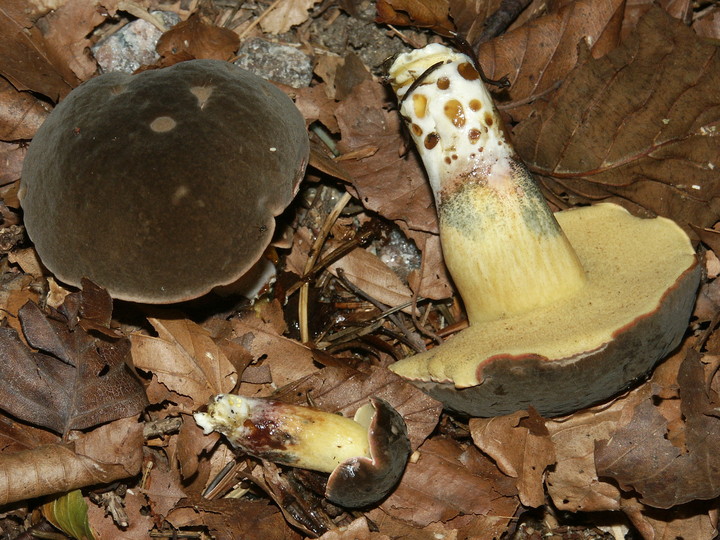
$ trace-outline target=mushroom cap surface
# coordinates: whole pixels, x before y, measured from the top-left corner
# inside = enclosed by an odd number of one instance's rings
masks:
[[[20,193],[26,227],[43,263],[62,281],[76,286],[84,276],[107,289],[114,298],[149,303],[169,303],[195,298],[241,277],[260,257],[274,235],[275,219],[293,199],[307,163],[309,146],[304,120],[290,98],[270,83],[225,61],[194,60],[133,75],[110,73],[94,78],[74,90],[59,104],[38,131],[25,158]]]
[[[374,397],[370,399],[371,407],[360,408],[355,416],[355,421],[367,427],[370,457],[360,456],[346,460],[335,468],[328,479],[325,496],[333,503],[350,508],[357,508],[374,504],[389,494],[403,475],[411,450],[406,425],[401,415],[387,402],[380,398]]]
[[[472,325],[443,344],[424,353],[404,359],[392,365],[393,371],[411,380],[451,409],[474,416],[493,416],[507,414],[533,406],[545,417],[566,414],[606,399],[629,387],[647,374],[659,360],[672,351],[682,339],[693,307],[701,270],[688,236],[673,221],[663,218],[645,219],[634,217],[620,206],[604,203],[593,206],[557,212],[556,217],[587,272],[587,283],[583,289],[550,305],[521,314]]]

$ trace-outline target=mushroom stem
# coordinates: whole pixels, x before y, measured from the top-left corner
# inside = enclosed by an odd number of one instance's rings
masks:
[[[358,457],[370,457],[367,426],[348,418],[307,407],[297,406],[273,400],[246,397],[230,394],[218,394],[211,399],[207,412],[194,413],[195,422],[206,432],[217,431],[225,435],[232,444],[246,453],[263,459],[288,465],[328,473],[347,460]],[[357,415],[366,413],[361,406]],[[372,405],[363,406],[372,409]]]
[[[586,278],[582,265],[528,170],[516,155],[503,130],[502,123],[491,98],[470,58],[438,43],[398,57],[390,71],[390,81],[401,103],[400,111],[408,126],[425,166],[435,198],[440,224],[440,234],[446,264],[465,303],[470,323],[499,319],[548,305],[573,294],[584,286]]]

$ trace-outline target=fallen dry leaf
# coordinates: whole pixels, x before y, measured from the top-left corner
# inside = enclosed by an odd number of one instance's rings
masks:
[[[385,534],[370,531],[366,517],[359,517],[353,521],[350,525],[329,531],[321,536],[318,540],[391,540],[391,537]]]
[[[115,10],[119,0],[67,0],[60,6],[52,10],[40,20],[35,28],[41,28],[45,42],[50,49],[54,51],[61,61],[63,66],[67,66],[80,81],[85,81],[92,77],[97,71],[97,65],[94,59],[89,54],[90,41],[89,36],[95,28],[104,23]]]
[[[147,503],[144,495],[134,490],[128,490],[122,500],[123,506],[128,518],[128,526],[120,529],[105,509],[98,506],[91,501],[87,501],[88,507],[88,520],[94,532],[95,540],[110,540],[144,538],[154,525],[152,517],[144,510]]]
[[[420,447],[418,461],[409,463],[398,487],[382,504],[379,509],[390,516],[413,524],[418,527],[424,527],[437,522],[448,522],[459,516],[477,516],[481,518],[472,538],[489,540],[495,537],[496,530],[492,525],[499,516],[506,516],[506,523],[495,523],[503,531],[518,504],[512,480],[499,473],[490,460],[482,456],[477,449],[450,439],[434,438],[427,441]]]
[[[281,2],[268,13],[263,18],[260,22],[260,26],[263,31],[270,34],[280,34],[289,31],[292,27],[304,23],[309,17],[308,11],[321,0],[294,0]]]
[[[255,371],[255,377],[261,369],[269,378],[255,381],[256,384],[272,383],[272,388],[257,388],[256,390],[266,395],[276,388],[287,384],[318,370],[311,350],[306,346],[282,335],[270,325],[258,325],[258,316],[253,313],[248,313],[231,321],[234,334],[234,340],[250,352],[254,359],[254,363],[246,369],[244,375],[251,371]]]
[[[408,231],[408,235],[413,241],[422,254],[422,261],[420,270],[412,270],[408,277],[409,286],[419,297],[440,300],[454,296],[454,289],[447,269],[445,265],[439,235],[418,231]]]
[[[15,141],[25,139],[31,139],[49,113],[49,107],[31,94],[27,92],[20,92],[4,79],[0,79],[0,138],[4,141]]]
[[[694,349],[689,349],[678,374],[678,380],[681,405],[679,412],[684,420],[682,445],[678,446],[677,437],[668,436],[668,421],[649,398],[635,407],[631,422],[613,433],[610,439],[596,442],[595,459],[599,475],[615,479],[623,489],[637,491],[645,505],[665,509],[699,499],[705,500],[720,496],[720,465],[715,457],[720,441],[720,420],[717,416],[720,398],[711,387],[711,380],[719,375],[720,357],[702,356]]]
[[[40,30],[35,25],[26,9],[27,5],[24,0],[10,0],[4,3],[0,11],[0,55],[1,60],[0,73],[19,91],[29,90],[46,96],[55,103],[81,82],[70,68],[46,42]]]
[[[179,472],[172,461],[175,460],[168,460],[172,463],[164,463],[159,460],[155,460],[152,467],[149,472],[145,486],[142,491],[146,496],[153,514],[156,518],[161,519],[167,516],[175,507],[178,502],[187,496],[183,488],[181,478]]]
[[[177,24],[161,36],[156,46],[156,50],[161,57],[169,58],[184,55],[190,58],[228,60],[237,50],[239,46],[239,36],[230,30],[203,22],[198,14],[194,13],[186,20]]]
[[[496,95],[498,107],[512,116],[515,121],[522,120],[535,110],[533,102],[539,99],[547,99],[577,64],[583,48],[590,51],[593,57],[601,57],[618,45],[624,5],[624,0],[580,0],[570,3],[558,11],[544,16],[490,41],[484,43],[478,50],[478,59],[487,77],[498,79],[507,76],[511,87]]]
[[[0,453],[8,454],[30,449],[37,446],[53,444],[60,441],[60,437],[45,430],[22,424],[4,416],[0,416]]]
[[[19,317],[28,343],[50,354],[32,351],[20,340],[16,331],[8,328],[0,328],[0,355],[4,360],[0,365],[0,377],[5,382],[0,388],[0,399],[4,409],[22,420],[63,433],[76,429],[85,429],[106,422],[139,414],[147,403],[142,386],[130,371],[126,363],[129,359],[129,342],[125,339],[105,339],[92,336],[80,328],[68,329],[68,321],[58,314],[56,318],[50,319],[33,303],[28,303],[20,310]]]
[[[189,320],[164,318],[148,318],[150,322],[158,333],[157,337],[137,333],[131,334],[133,364],[138,368],[153,372],[160,382],[170,390],[191,398],[194,404],[192,410],[184,411],[190,413],[198,407],[206,403],[213,394],[230,392],[236,386],[238,374],[221,349],[212,339],[206,330]]]
[[[472,46],[476,47],[476,42],[485,28],[487,19],[496,12],[501,5],[501,0],[495,0],[490,1],[480,0],[449,0],[449,12],[459,35]]]
[[[573,71],[552,100],[533,117],[519,124],[515,131],[516,149],[557,198],[573,203],[604,201],[616,202],[637,213],[658,214],[671,218],[687,229],[690,223],[700,227],[711,227],[720,216],[712,201],[720,195],[717,170],[720,138],[715,136],[720,117],[720,55],[717,48],[702,42],[693,32],[658,9],[651,9],[628,40],[603,58],[591,61]]]
[[[41,496],[65,492],[91,485],[106,484],[135,475],[139,472],[142,460],[142,425],[134,418],[125,418],[104,425],[88,433],[81,434],[71,443],[46,445],[14,453],[0,454],[0,507],[12,502]]]
[[[341,269],[348,281],[366,293],[373,298],[389,307],[393,307],[412,302],[413,294],[409,287],[378,257],[365,249],[355,249],[327,268],[334,275],[338,276],[338,270]]]
[[[717,538],[717,511],[716,504],[703,502],[699,503],[693,503],[675,508],[659,510],[645,506],[635,498],[623,498],[621,502],[621,508],[645,540],[677,540],[681,539],[708,540]]]
[[[356,92],[337,107],[336,114],[342,137],[339,146],[340,151],[345,154],[358,151],[363,148],[370,148],[374,151],[368,157],[341,161],[344,167],[354,179],[353,187],[364,206],[391,220],[404,222],[408,228],[437,233],[437,218],[431,191],[417,154],[412,152],[402,155],[401,121],[397,112],[385,110],[386,101],[382,87],[373,81],[367,80],[356,87]]]
[[[428,28],[443,36],[450,36],[455,31],[455,27],[449,16],[449,6],[447,0],[379,0],[376,2],[377,16],[376,21],[380,23],[403,26],[410,25],[423,28]]]
[[[496,418],[482,419],[472,418],[469,424],[474,443],[485,453],[494,459],[501,471],[509,476],[517,479],[517,487],[521,503],[529,507],[538,507],[545,504],[545,494],[543,484],[546,469],[556,462],[555,450],[543,419],[535,412],[520,411],[514,414]]]
[[[176,528],[205,526],[217,538],[241,538],[245,540],[299,540],[303,538],[296,532],[287,527],[280,510],[264,501],[251,501],[239,499],[224,499],[210,500],[199,498],[181,500],[166,519]]]
[[[614,432],[621,417],[624,404],[617,401],[610,406],[605,405],[581,411],[565,418],[546,421],[546,423],[555,451],[557,461],[555,467],[547,473],[546,482],[548,494],[559,509],[574,512],[619,510],[621,492],[615,484],[599,479],[594,464],[595,441],[608,438]]]
[[[0,142],[0,186],[4,186],[18,181],[20,177],[20,173],[25,154],[27,150],[26,145],[21,145],[13,143],[8,143]],[[3,193],[3,200],[9,207],[11,204]]]

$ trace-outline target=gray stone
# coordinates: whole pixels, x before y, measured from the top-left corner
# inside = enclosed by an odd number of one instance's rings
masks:
[[[93,54],[100,68],[100,73],[113,72],[122,72],[131,73],[144,65],[149,65],[160,59],[155,49],[157,43],[162,33],[157,27],[142,19],[138,19],[129,23],[113,34],[99,41],[92,49]],[[168,29],[180,22],[180,18],[175,12],[153,11],[152,14],[161,18]]]
[[[275,43],[259,38],[252,38],[242,44],[238,52],[238,57],[235,64],[256,74],[266,79],[296,88],[307,87],[311,83],[313,66],[312,59],[301,51],[292,46]]]

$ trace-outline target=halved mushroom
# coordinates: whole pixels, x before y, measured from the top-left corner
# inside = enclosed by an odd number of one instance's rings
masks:
[[[34,137],[24,162],[20,194],[26,228],[44,264],[61,280],[76,287],[84,276],[107,289],[114,298],[150,303],[170,303],[198,297],[216,286],[232,283],[245,274],[260,258],[272,237],[277,217],[293,199],[307,163],[309,146],[304,120],[290,99],[272,84],[225,61],[195,60],[137,74],[111,73],[94,78],[74,90],[55,109]]]
[[[398,57],[390,71],[390,80],[401,102],[401,112],[416,143],[435,193],[444,258],[467,308],[470,327],[442,345],[394,364],[391,368],[445,403],[448,408],[475,416],[502,415],[533,406],[543,415],[563,415],[615,395],[646,375],[658,361],[675,348],[685,333],[701,272],[690,240],[680,227],[668,218],[639,219],[615,204],[601,204],[552,214],[533,178],[508,141],[491,98],[470,58],[437,43]]]
[[[328,500],[341,506],[352,508],[367,506],[377,502],[386,496],[399,481],[404,471],[410,452],[410,445],[405,424],[398,412],[382,399],[374,398],[358,409],[353,419],[307,407],[297,406],[267,399],[251,398],[230,394],[219,394],[210,399],[206,412],[194,413],[195,422],[206,432],[218,431],[244,453],[263,459],[295,467],[330,473],[325,494]]]

